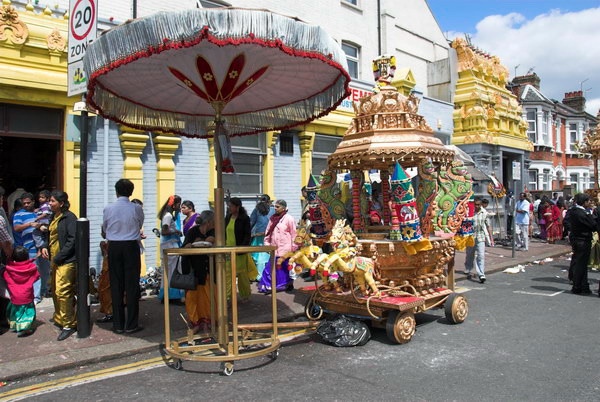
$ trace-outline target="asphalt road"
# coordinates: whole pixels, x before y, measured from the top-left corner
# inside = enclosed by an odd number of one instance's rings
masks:
[[[382,330],[374,330],[373,337],[366,346],[354,348],[337,348],[322,344],[316,335],[295,340],[282,348],[279,358],[273,361],[266,357],[236,363],[234,375],[227,377],[219,375],[219,365],[185,362],[183,372],[166,367],[156,352],[25,380],[0,389],[0,394],[33,385],[37,386],[30,398],[37,401],[64,400],[345,400],[598,400],[600,396],[600,365],[597,360],[600,355],[600,299],[597,295],[581,296],[570,294],[565,271],[568,261],[561,259],[546,265],[529,266],[524,273],[512,275],[501,273],[490,275],[484,285],[474,282],[460,282],[470,305],[469,318],[461,325],[448,325],[441,309],[418,316],[418,329],[412,341],[404,345],[391,345]],[[593,290],[597,291],[600,274],[594,271],[590,276]],[[57,381],[53,386],[46,383],[52,380]]]

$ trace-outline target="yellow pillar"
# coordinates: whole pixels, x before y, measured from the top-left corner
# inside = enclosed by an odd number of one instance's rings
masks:
[[[157,184],[156,188],[157,194],[157,203],[159,209],[164,203],[170,196],[175,194],[175,166],[173,158],[181,143],[181,139],[173,134],[159,133],[154,139],[154,144],[157,161],[157,171],[156,176]],[[157,264],[160,264],[160,251],[157,254]],[[157,250],[160,250],[159,240],[157,238]],[[157,227],[161,227],[159,221]]]
[[[147,133],[125,126],[120,126],[121,132],[119,136],[121,147],[124,153],[123,170],[122,178],[128,179],[134,183],[134,191],[131,198],[137,198],[143,201],[143,164],[141,160],[141,156],[145,147],[149,137]],[[146,274],[145,254],[141,254],[141,277]]]
[[[263,164],[263,193],[269,195],[273,200],[274,196],[274,159],[273,146],[275,145],[279,131],[270,131],[266,133],[266,155]]]
[[[78,142],[64,141],[64,175],[63,173],[64,180],[63,187],[64,185],[64,191],[69,195],[69,199],[71,206],[70,210],[79,217],[79,185],[80,163],[79,152],[80,150]]]
[[[309,177],[311,173],[312,167],[312,156],[314,144],[315,136],[315,132],[304,131],[299,133],[299,141],[301,156],[301,183],[303,187],[308,183]]]
[[[120,142],[125,158],[123,164],[123,173],[122,177],[131,180],[134,185],[134,191],[131,198],[137,198],[143,200],[143,164],[141,160],[141,156],[149,138],[148,133],[125,126],[120,126],[121,132],[119,136]]]

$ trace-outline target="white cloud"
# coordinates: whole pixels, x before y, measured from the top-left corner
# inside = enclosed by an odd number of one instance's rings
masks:
[[[483,50],[500,57],[502,63],[508,67],[512,77],[518,64],[517,74],[525,74],[532,66],[541,80],[541,90],[547,97],[562,100],[565,92],[579,90],[581,81],[588,79],[583,85],[584,90],[592,88],[586,95],[588,112],[595,115],[600,107],[600,27],[600,7],[574,12],[564,12],[553,10],[529,20],[519,13],[487,16],[476,25],[476,32],[472,35],[472,43]],[[453,32],[453,36],[463,36]]]

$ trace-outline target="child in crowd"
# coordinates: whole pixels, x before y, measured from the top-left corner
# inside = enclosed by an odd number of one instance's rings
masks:
[[[29,259],[29,252],[24,246],[18,246],[14,248],[12,260],[7,264],[3,275],[6,282],[10,296],[10,301],[7,307],[7,314],[9,321],[11,331],[16,332],[18,337],[24,337],[33,333],[32,325],[36,317],[34,298],[33,284],[40,276],[33,259]]]

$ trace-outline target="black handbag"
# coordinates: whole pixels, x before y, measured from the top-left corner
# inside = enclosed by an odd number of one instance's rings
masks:
[[[197,286],[198,282],[193,270],[191,270],[186,274],[181,273],[181,257],[179,257],[176,267],[173,272],[171,279],[169,282],[169,287],[174,288],[186,290],[195,290]]]

